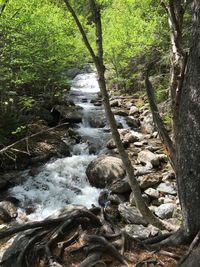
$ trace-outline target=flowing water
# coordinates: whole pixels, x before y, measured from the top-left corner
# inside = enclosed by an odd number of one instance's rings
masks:
[[[10,194],[21,201],[23,211],[23,207],[33,207],[34,211],[27,217],[31,220],[41,220],[48,216],[68,203],[79,204],[85,205],[86,207],[90,208],[92,204],[98,205],[98,197],[100,190],[90,186],[85,173],[87,167],[90,162],[97,157],[97,154],[105,152],[105,144],[108,139],[110,134],[105,131],[105,128],[95,128],[90,126],[91,119],[101,119],[105,117],[102,107],[97,107],[92,104],[91,101],[97,98],[97,94],[99,91],[96,75],[95,73],[77,75],[72,82],[71,93],[71,97],[75,104],[81,106],[83,119],[82,118],[82,123],[76,125],[77,127],[77,131],[83,138],[84,142],[79,144],[74,145],[73,149],[72,156],[52,161],[41,167],[39,174],[34,177],[29,177],[23,185],[16,186],[10,189]],[[91,147],[95,154],[90,154]],[[28,171],[23,174],[27,176]]]
[[[42,220],[69,203],[83,205],[89,208],[93,205],[98,205],[98,198],[100,190],[89,185],[89,183],[85,173],[88,164],[100,154],[104,154],[107,152],[106,143],[110,137],[109,128],[106,121],[104,112],[101,106],[96,106],[92,103],[96,100],[99,89],[97,78],[95,73],[86,73],[77,75],[72,82],[70,93],[70,97],[76,105],[80,107],[82,114],[82,123],[74,125],[77,132],[81,135],[83,142],[79,144],[74,145],[72,149],[72,156],[55,160],[52,160],[39,169],[39,174],[33,177],[29,177],[28,170],[24,172],[24,176],[28,179],[21,185],[16,186],[10,189],[10,195],[15,197],[20,200],[21,207],[18,211],[23,213],[23,209],[31,211],[27,218],[30,220]],[[116,116],[117,121],[125,128],[129,128],[122,117]]]

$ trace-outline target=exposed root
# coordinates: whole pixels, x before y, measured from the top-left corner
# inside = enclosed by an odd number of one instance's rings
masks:
[[[113,257],[121,263],[127,265],[128,267],[128,264],[124,258],[114,246],[113,244],[108,241],[103,237],[102,236],[90,235],[85,235],[84,240],[88,243],[97,244],[101,245],[95,250],[100,250],[100,249],[106,253],[107,254],[112,255],[112,257]]]
[[[151,248],[159,249],[164,246],[175,246],[186,243],[187,241],[188,243],[188,237],[183,229],[184,228],[180,228],[178,231],[172,234],[168,237],[164,239],[159,242],[152,244],[151,243]]]
[[[68,248],[68,257],[74,256],[78,253],[84,256],[85,259],[81,263],[80,267],[91,267],[98,263],[101,266],[106,266],[108,256],[111,262],[117,260],[122,266],[129,266],[127,262],[131,262],[124,256],[125,252],[140,248],[150,251],[159,248],[163,245],[172,244],[176,244],[182,241],[183,233],[181,230],[173,234],[142,241],[129,235],[125,232],[121,231],[111,222],[107,222],[105,216],[102,224],[98,217],[90,211],[84,208],[77,207],[70,210],[66,210],[57,218],[49,218],[41,222],[33,222],[18,226],[1,232],[0,237],[1,238],[20,232],[23,232],[18,234],[10,248],[6,252],[1,265],[3,267],[31,267],[40,265],[40,261],[44,262],[45,266],[54,266],[59,267],[65,264],[65,256],[66,249],[74,243],[76,243],[74,250]],[[103,225],[112,226],[112,232],[110,227],[103,227]],[[169,257],[175,256],[168,253]],[[140,266],[139,262],[136,266]],[[152,260],[152,258],[147,260]]]
[[[90,255],[81,263],[80,267],[91,267],[98,263],[99,261],[102,262],[100,259],[101,259],[102,253],[98,252],[97,252],[95,253],[94,253]]]

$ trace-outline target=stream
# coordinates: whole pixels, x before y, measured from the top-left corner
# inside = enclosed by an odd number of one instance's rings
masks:
[[[55,159],[40,167],[39,174],[34,177],[27,177],[29,171],[25,171],[24,174],[28,179],[22,185],[18,185],[10,189],[10,195],[20,200],[21,206],[17,213],[23,212],[23,209],[27,208],[31,210],[30,214],[27,216],[30,221],[42,220],[69,203],[83,205],[91,209],[91,204],[98,205],[98,198],[100,190],[91,186],[88,181],[85,172],[88,164],[100,154],[106,154],[106,143],[110,136],[108,124],[105,123],[102,128],[91,127],[91,120],[95,118],[98,123],[101,119],[105,120],[105,116],[101,106],[95,106],[92,101],[98,98],[97,97],[99,90],[96,74],[94,73],[87,73],[83,74],[79,74],[73,79],[70,92],[70,96],[74,103],[81,107],[82,117],[82,123],[75,125],[76,130],[81,136],[84,142],[74,145],[72,149],[72,156],[59,159]],[[94,154],[90,154],[92,150]]]

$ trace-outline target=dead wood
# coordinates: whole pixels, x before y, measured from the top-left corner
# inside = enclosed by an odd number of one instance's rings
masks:
[[[0,150],[0,154],[3,154],[9,150],[12,150],[16,152],[16,151],[22,153],[29,154],[30,156],[30,153],[28,147],[28,140],[31,138],[33,138],[37,136],[53,130],[60,127],[65,126],[70,124],[68,123],[64,123],[57,125],[57,126],[46,129],[43,130],[33,134],[29,136],[27,136],[7,146]],[[13,147],[21,143],[21,142],[25,142],[26,144],[27,152],[19,150],[13,150]],[[13,160],[15,159],[13,158],[12,158]]]

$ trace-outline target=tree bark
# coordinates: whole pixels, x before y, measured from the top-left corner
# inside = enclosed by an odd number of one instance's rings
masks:
[[[183,227],[188,236],[192,238],[195,236],[200,229],[200,162],[199,164],[200,156],[200,150],[199,146],[200,136],[200,30],[200,0],[194,0],[193,25],[192,29],[193,29],[191,44],[188,60],[187,69],[183,86],[181,93],[179,107],[180,105],[177,129],[177,133],[175,137],[177,160],[176,164],[177,166],[177,178],[179,195],[183,216]]]

